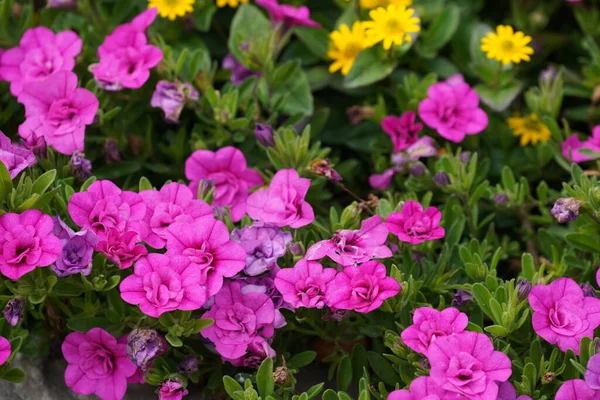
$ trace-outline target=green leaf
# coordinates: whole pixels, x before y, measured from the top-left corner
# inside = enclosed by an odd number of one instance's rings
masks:
[[[271,78],[271,88],[272,94],[270,102],[272,107],[280,106],[278,110],[284,114],[293,115],[299,114],[304,115],[310,115],[313,111],[313,98],[308,80],[298,61],[289,61],[275,69]]]
[[[53,294],[63,297],[78,297],[84,292],[84,288],[81,287],[74,284],[62,281],[60,281],[53,287]]]
[[[353,373],[352,372],[352,366],[350,357],[344,355],[340,360],[338,364],[337,370],[336,379],[338,390],[346,391],[349,386],[352,380]]]
[[[297,26],[294,31],[298,37],[312,53],[322,59],[325,59],[327,54],[329,42],[329,33],[326,29],[301,26]]]
[[[41,195],[46,192],[47,189],[51,186],[55,179],[57,174],[56,170],[49,170],[43,174],[38,177],[34,183],[32,189],[32,193],[35,193]]]
[[[328,389],[323,394],[322,400],[339,400],[339,398],[335,391]]]
[[[0,162],[0,198],[6,198],[11,192],[13,187],[9,172],[4,163]]]
[[[168,342],[174,347],[182,347],[183,345],[183,343],[180,338],[176,335],[170,332],[165,336],[165,337]]]
[[[265,16],[255,5],[245,4],[239,7],[232,21],[228,43],[230,51],[239,61],[243,61],[245,57],[241,49],[243,43],[249,40],[258,40],[266,38],[270,34],[272,27],[271,22]]]
[[[493,111],[501,112],[507,109],[515,98],[518,96],[521,91],[523,86],[521,82],[513,81],[500,88],[495,88],[483,85],[478,85],[474,88],[479,95],[483,103],[490,107]]]
[[[533,257],[531,254],[527,253],[523,253],[521,262],[522,264],[522,273],[523,277],[524,277],[530,281],[533,281],[535,276],[536,270]]]
[[[586,234],[580,233],[568,233],[565,237],[568,243],[577,249],[582,251],[595,253],[600,251],[600,241],[593,235]]]
[[[320,393],[321,393],[324,387],[324,383],[320,383],[320,384],[315,385],[308,389],[306,393],[307,393],[307,397],[309,400],[315,398]]]
[[[382,381],[391,386],[395,386],[399,379],[399,376],[388,361],[381,354],[371,351],[366,354],[370,365],[373,370],[379,377]]]
[[[299,369],[308,365],[312,363],[316,357],[316,352],[312,351],[304,351],[306,352],[299,353],[290,358],[287,363],[289,367],[295,369]]]
[[[486,332],[488,332],[494,335],[503,337],[508,335],[508,331],[502,326],[498,325],[493,325],[484,328]]]
[[[369,85],[373,83],[381,80],[390,75],[397,66],[397,61],[393,60],[381,60],[379,56],[378,57],[377,47],[373,47],[363,51],[359,54],[350,71],[344,78],[344,87],[351,89],[357,88]]]
[[[241,385],[232,378],[229,376],[225,376],[224,375],[223,380],[224,387],[229,396],[233,398],[235,397],[235,393],[238,392],[243,391],[243,389]]]
[[[18,368],[12,368],[8,370],[7,370],[1,378],[5,380],[14,383],[18,383],[16,384],[22,383],[25,379],[26,375],[24,371]]]
[[[194,12],[193,17],[194,24],[197,29],[202,32],[207,32],[210,28],[213,16],[217,10],[215,3],[210,3]]]
[[[352,368],[352,377],[356,382],[362,376],[364,369],[368,367],[367,352],[363,345],[357,344],[353,347],[351,356]]]
[[[139,187],[139,192],[141,192],[147,190],[151,190],[154,188],[153,187],[150,181],[144,176],[143,175],[140,179],[138,187]]]
[[[204,329],[214,324],[214,320],[206,318],[205,320],[204,318],[199,320],[195,321],[195,328],[193,332],[198,333]]]
[[[273,393],[274,388],[273,369],[273,359],[268,357],[261,363],[261,364],[256,375],[256,380],[259,394],[263,398],[265,398]]]
[[[460,9],[455,5],[449,5],[437,16],[428,30],[422,34],[420,39],[416,45],[416,49],[424,58],[434,58],[438,50],[442,48],[445,44],[449,42],[456,32],[460,23]]]
[[[82,332],[86,332],[95,327],[99,327],[105,329],[110,325],[110,321],[108,319],[101,317],[96,317],[84,316],[82,317],[73,317],[67,321],[67,326],[72,330]]]

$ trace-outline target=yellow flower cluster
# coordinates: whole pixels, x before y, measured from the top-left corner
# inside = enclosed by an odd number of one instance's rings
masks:
[[[511,26],[498,25],[496,32],[489,32],[481,41],[481,50],[486,53],[487,57],[498,61],[505,65],[512,63],[518,64],[522,61],[530,61],[530,57],[534,52],[533,48],[527,45],[532,41],[532,38],[519,31],[515,32]]]
[[[148,0],[148,8],[156,7],[160,16],[174,21],[177,17],[181,17],[193,12],[193,6],[197,0]],[[216,0],[216,5],[221,8],[228,6],[234,8],[238,7],[241,4],[245,4],[249,2],[249,0]]]
[[[533,113],[526,117],[513,117],[508,119],[507,122],[514,135],[520,137],[520,146],[526,146],[530,143],[535,145],[539,142],[546,143],[551,136],[551,133],[548,127],[541,121],[537,115]]]

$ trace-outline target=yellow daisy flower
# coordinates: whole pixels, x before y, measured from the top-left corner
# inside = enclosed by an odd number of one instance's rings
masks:
[[[363,23],[366,29],[366,34],[370,46],[383,42],[384,50],[389,50],[393,44],[397,45],[401,45],[405,42],[412,42],[412,37],[408,34],[420,31],[420,19],[414,16],[414,9],[403,6],[390,5],[386,8],[381,7],[369,12],[372,21],[367,21]]]
[[[539,142],[546,143],[551,136],[551,133],[547,126],[542,122],[536,114],[533,113],[526,117],[513,117],[508,119],[507,122],[514,135],[520,137],[520,145],[524,147],[530,143],[535,145]]]
[[[196,0],[149,0],[148,8],[156,7],[160,16],[172,20],[185,15],[189,13],[193,12],[193,6]]]
[[[367,47],[364,24],[360,22],[354,22],[351,31],[346,24],[342,24],[337,31],[330,32],[330,49],[326,55],[334,61],[329,68],[329,72],[332,73],[341,70],[342,75],[347,75],[354,63],[360,51]]]
[[[523,61],[530,61],[530,57],[534,52],[533,48],[527,45],[532,41],[532,38],[519,31],[515,32],[511,26],[498,25],[496,32],[489,32],[481,41],[481,50],[486,53],[487,57],[498,61],[505,65],[512,62],[517,64]]]
[[[241,4],[245,4],[249,2],[249,0],[217,0],[216,5],[217,3],[217,6],[222,8],[228,6],[232,8],[236,8],[237,7]]]
[[[408,6],[412,5],[412,0],[360,0],[360,7],[366,9],[373,9],[379,7],[385,7],[391,5],[404,6],[408,7]]]

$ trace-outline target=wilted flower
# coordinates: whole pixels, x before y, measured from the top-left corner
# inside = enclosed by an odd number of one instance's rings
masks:
[[[176,379],[170,379],[161,383],[159,391],[159,400],[180,400],[189,393],[186,389],[185,389],[180,381]]]
[[[523,301],[527,299],[530,292],[532,288],[532,283],[526,279],[523,279],[518,282],[517,287],[517,291],[519,300]]]
[[[272,147],[275,143],[274,135],[273,130],[270,124],[255,123],[255,127],[254,134],[258,141],[265,147]]]
[[[130,360],[144,372],[150,367],[152,361],[166,351],[166,341],[160,336],[156,330],[150,329],[134,329],[127,337],[127,355]]]
[[[174,123],[179,123],[180,115],[187,101],[197,101],[199,97],[198,91],[189,83],[183,83],[178,81],[170,82],[163,80],[158,82],[151,100],[151,106],[163,109],[165,119],[167,122]]]
[[[468,292],[464,290],[460,289],[455,292],[455,293],[453,297],[452,304],[453,306],[462,307],[471,302],[473,299],[472,295]]]
[[[27,138],[21,138],[21,142],[24,147],[32,152],[36,157],[41,158],[45,158],[47,155],[47,144],[44,136],[35,132],[32,132],[32,135]]]
[[[187,375],[189,375],[197,371],[199,366],[197,357],[193,355],[188,355],[180,362],[178,366],[178,370]]]
[[[118,144],[114,138],[107,138],[104,143],[103,150],[105,162],[108,164],[121,161]]]
[[[13,179],[23,170],[37,163],[35,156],[31,151],[12,144],[11,140],[0,131],[0,162],[5,165],[11,178]]]
[[[82,182],[86,180],[92,176],[92,166],[91,161],[85,158],[85,153],[78,151],[73,152],[73,153],[69,164],[73,173],[78,180]]]
[[[275,225],[265,224],[260,222],[256,222],[251,226],[247,226],[241,229],[235,229],[231,234],[231,240],[241,245],[246,252],[246,265],[243,271],[250,276],[257,276],[271,269],[276,264],[277,259],[285,255],[287,246],[292,241],[292,233],[283,231]]]
[[[283,359],[283,365],[279,367],[276,368],[273,374],[273,379],[276,384],[281,385],[285,385],[289,380],[291,376],[289,370],[285,361],[285,359]]]
[[[18,296],[10,300],[9,300],[3,311],[3,315],[7,322],[13,327],[17,325],[20,320],[23,316],[23,310],[25,303],[25,298],[21,297],[22,296]]]
[[[559,198],[555,203],[551,210],[551,214],[556,218],[559,223],[564,223],[576,220],[579,216],[579,212],[580,208],[583,204],[583,202],[577,199],[573,198]]]
[[[318,175],[326,177],[329,180],[337,183],[342,181],[342,177],[331,167],[331,162],[326,159],[317,159],[312,161],[309,167],[310,171]]]
[[[451,182],[449,175],[445,172],[439,171],[434,175],[433,179],[436,184],[440,186],[446,186],[452,183]]]

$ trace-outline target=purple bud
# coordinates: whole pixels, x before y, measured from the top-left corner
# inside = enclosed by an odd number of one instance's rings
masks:
[[[196,356],[192,355],[188,355],[181,361],[178,367],[179,371],[187,375],[189,375],[197,371],[198,371],[198,359]]]
[[[471,153],[469,152],[462,152],[459,157],[460,160],[463,164],[467,164],[470,160],[471,156]]]
[[[419,163],[414,163],[410,168],[409,172],[412,176],[416,177],[420,177],[423,176],[426,170],[425,166],[423,164]]]
[[[451,182],[450,178],[448,174],[440,171],[435,174],[433,179],[436,184],[440,186],[446,186],[450,184]]]
[[[227,210],[226,207],[222,206],[213,206],[213,215],[215,219],[222,221],[224,221],[227,214]]]
[[[266,124],[256,123],[254,132],[255,136],[260,143],[265,147],[270,147],[274,146],[275,142],[273,130],[270,124]]]
[[[188,392],[180,381],[176,379],[170,379],[165,381],[160,384],[159,395],[159,400],[179,400],[188,394]]]
[[[90,160],[86,159],[84,152],[75,151],[72,155],[70,162],[70,166],[73,173],[78,181],[82,182],[86,180],[92,176],[92,165]]]
[[[342,177],[331,167],[331,162],[326,159],[316,159],[310,164],[309,168],[312,172],[318,175],[326,177],[329,180],[337,183],[342,181]]]
[[[556,218],[559,223],[564,223],[576,220],[579,215],[579,210],[583,203],[583,202],[574,198],[561,198],[556,201],[550,213]]]
[[[150,366],[151,361],[164,353],[167,346],[165,340],[160,336],[156,330],[150,329],[137,329],[128,334],[127,340],[127,345],[126,350],[129,359],[143,371],[145,372]]]
[[[348,314],[348,310],[342,310],[332,311],[328,310],[322,317],[322,321],[331,321],[338,322],[342,321],[347,314]]]
[[[591,297],[598,298],[597,292],[596,291],[593,287],[593,286],[587,283],[585,283],[580,285],[585,297]]]
[[[462,307],[471,302],[473,298],[471,294],[464,290],[460,289],[455,292],[454,297],[452,304],[453,306]]]
[[[215,188],[215,184],[213,180],[209,179],[201,179],[199,182],[197,195],[199,200],[200,199],[209,202],[207,198],[213,189]]]
[[[25,304],[25,299],[21,295],[10,300],[5,307],[3,311],[3,316],[11,326],[15,327],[23,316],[22,312]]]
[[[104,145],[103,150],[105,162],[108,164],[121,161],[118,144],[114,138],[106,138]]]
[[[243,64],[236,59],[232,54],[228,54],[223,60],[222,65],[223,68],[229,70],[231,73],[231,83],[237,86],[244,82],[247,79],[253,76],[261,77],[261,73],[256,71],[252,71]]]
[[[296,256],[300,256],[303,254],[303,250],[302,246],[300,242],[293,242],[288,245],[288,250],[292,255]]]
[[[497,205],[504,205],[508,203],[509,199],[506,193],[496,193],[494,197],[494,200]]]
[[[77,0],[48,0],[47,3],[47,7],[50,8],[75,8],[77,3]]]
[[[517,287],[517,291],[519,300],[523,301],[527,299],[530,292],[532,288],[532,283],[526,279],[523,279],[518,282]]]
[[[550,66],[542,71],[540,75],[540,78],[544,84],[549,84],[555,79],[557,74],[557,70],[554,67]]]

